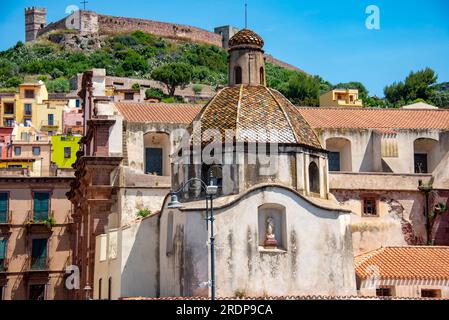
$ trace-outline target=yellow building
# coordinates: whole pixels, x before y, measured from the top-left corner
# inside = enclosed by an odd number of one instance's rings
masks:
[[[38,124],[36,121],[39,107],[48,99],[48,92],[45,85],[42,81],[35,83],[24,83],[19,86],[19,92],[6,94],[1,96],[1,111],[0,116],[1,125],[5,127],[13,127],[15,123],[18,124],[22,124],[28,127],[31,123],[38,128]]]
[[[62,134],[63,128],[63,115],[65,108],[68,108],[68,100],[64,98],[58,98],[56,99],[52,98],[52,100],[44,100],[42,105],[37,105],[36,110],[36,115],[33,119],[33,125],[41,131],[45,132],[49,135],[57,135]]]
[[[363,107],[363,102],[359,98],[359,93],[357,89],[335,89],[320,95],[320,106],[323,107]]]
[[[1,95],[1,104],[0,121],[0,125],[4,127],[13,127],[15,122],[15,114],[16,106],[19,96],[18,94],[14,93],[6,93]]]

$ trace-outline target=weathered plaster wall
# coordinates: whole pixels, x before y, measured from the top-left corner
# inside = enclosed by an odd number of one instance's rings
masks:
[[[347,191],[339,190],[330,190],[343,207],[355,213],[351,218],[351,226],[353,238],[354,254],[356,255],[382,247],[390,246],[417,245],[425,243],[426,236],[425,227],[424,207],[425,200],[423,195],[417,191],[369,191],[370,195],[375,195],[378,199],[378,217],[362,217],[362,198],[365,192],[352,190]]]
[[[269,187],[263,190],[255,190],[231,206],[224,209],[216,209],[216,273],[217,295],[223,297],[241,294],[248,296],[314,294],[323,294],[340,295],[355,294],[355,280],[351,239],[349,225],[349,215],[318,208],[290,191],[274,187]],[[200,283],[208,281],[208,265],[207,232],[202,211],[174,212],[172,235],[176,240],[179,230],[183,230],[182,242],[177,246],[182,248],[184,253],[180,261],[177,252],[167,257],[165,253],[170,240],[164,239],[167,235],[161,234],[161,292],[162,296],[176,294],[176,290],[180,290],[183,296],[207,295],[207,289],[200,288]],[[258,223],[258,207],[269,202],[286,207],[286,250],[265,250],[259,246]],[[183,273],[181,288],[174,288],[174,283],[163,285],[164,281],[169,280],[180,268]],[[162,216],[161,229],[166,230],[169,213],[165,210]]]

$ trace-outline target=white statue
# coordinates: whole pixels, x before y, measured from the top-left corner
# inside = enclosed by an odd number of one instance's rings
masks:
[[[274,222],[274,220],[271,216],[267,218],[266,223],[266,234],[265,247],[274,248],[278,247],[277,246],[277,241],[275,237],[274,228],[275,227]]]

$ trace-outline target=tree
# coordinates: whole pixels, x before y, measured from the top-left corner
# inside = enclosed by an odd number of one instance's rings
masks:
[[[437,76],[433,70],[427,67],[426,69],[410,73],[403,82],[396,82],[391,85],[384,88],[385,99],[392,105],[396,107],[400,107],[418,99],[429,100],[435,90],[435,84],[437,80]]]
[[[156,69],[151,73],[151,77],[155,80],[160,82],[166,85],[169,94],[172,98],[175,94],[176,87],[184,87],[191,82],[192,75],[191,68],[188,64],[184,63],[178,63],[178,62],[166,64]]]
[[[150,88],[145,91],[145,93],[146,99],[155,98],[161,100],[166,97],[165,96],[165,95],[161,89],[157,88]]]
[[[315,106],[319,106],[320,82],[318,78],[309,76],[302,73],[296,73],[289,79],[288,83],[284,89],[282,89],[283,93],[294,103],[298,105]]]
[[[135,90],[139,90],[141,86],[140,85],[139,83],[135,83],[132,85],[132,89]]]
[[[70,91],[70,84],[68,80],[64,78],[56,78],[58,79],[48,81],[45,83],[48,91],[54,93],[66,93]]]

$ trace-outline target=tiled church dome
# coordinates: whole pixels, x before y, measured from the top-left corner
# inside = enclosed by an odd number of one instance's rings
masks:
[[[261,48],[264,46],[264,42],[262,38],[259,35],[252,31],[248,29],[243,29],[234,35],[229,41],[229,47],[233,47],[243,45],[253,45],[257,46]]]
[[[224,142],[226,130],[232,130],[235,142],[248,142],[292,144],[297,144],[318,149],[323,149],[313,130],[296,109],[294,105],[278,91],[262,86],[253,86],[241,85],[223,89],[206,105],[194,121],[200,121],[201,126],[190,126],[191,138],[193,143],[207,144],[207,141],[201,141],[202,135],[207,129],[219,130]],[[267,130],[268,135],[263,134],[264,130]]]

